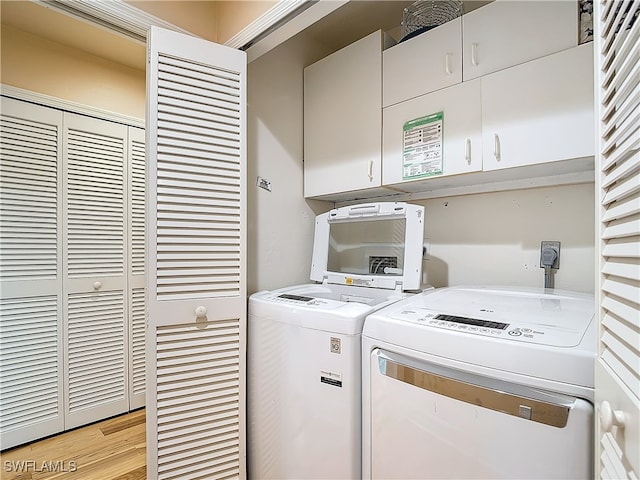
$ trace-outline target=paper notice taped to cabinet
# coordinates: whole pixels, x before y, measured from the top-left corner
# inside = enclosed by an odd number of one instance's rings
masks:
[[[403,180],[407,180],[436,175],[443,173],[443,111],[406,122],[403,127]]]

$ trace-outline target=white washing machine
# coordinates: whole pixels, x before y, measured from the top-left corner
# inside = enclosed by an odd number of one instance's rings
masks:
[[[491,287],[454,287],[427,291],[396,303],[367,317],[362,336],[363,366],[363,479],[586,479],[593,478],[593,409],[596,330],[593,295],[538,289],[511,289]]]
[[[424,208],[420,206],[398,203],[375,203],[335,209],[317,217],[310,279],[319,282],[252,294],[249,301],[248,342],[248,475],[254,479],[355,479],[361,477],[361,331],[366,315],[410,295],[404,291],[420,289],[422,257]]]

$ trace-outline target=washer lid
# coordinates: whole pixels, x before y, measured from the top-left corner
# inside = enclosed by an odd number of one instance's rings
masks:
[[[317,216],[310,278],[315,281],[328,283],[387,289],[416,290],[420,288],[422,265],[422,250],[424,230],[424,207],[400,202],[381,202],[342,207]]]

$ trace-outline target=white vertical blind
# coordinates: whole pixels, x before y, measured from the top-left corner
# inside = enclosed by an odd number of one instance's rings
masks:
[[[147,331],[147,476],[160,479],[245,478],[245,412],[246,240],[246,141],[244,132],[246,119],[246,55],[242,52],[191,37],[151,28],[149,40],[147,143],[149,201],[147,215],[147,293],[149,317]]]
[[[597,1],[595,7],[596,74],[599,139],[597,184],[599,188],[600,256],[599,298],[600,302],[600,336],[598,366],[596,377],[596,402],[601,420],[608,415],[602,412],[610,408],[624,413],[625,425],[607,425],[606,421],[598,423],[599,474],[601,478],[624,479],[637,479],[640,472],[640,454],[638,450],[640,417],[640,294],[640,1]]]

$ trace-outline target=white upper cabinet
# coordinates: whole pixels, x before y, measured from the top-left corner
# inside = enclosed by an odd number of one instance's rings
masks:
[[[484,171],[594,156],[593,75],[593,47],[590,43],[489,75],[481,78],[482,98],[483,166]]]
[[[398,192],[433,192],[453,188],[466,192],[520,187],[535,179],[536,185],[589,181],[593,173],[594,139],[592,45],[578,45],[578,2],[565,0],[530,1],[496,0],[458,18],[384,50],[384,33],[376,32],[305,69],[305,167],[304,180],[305,196],[337,201],[358,199]]]
[[[383,107],[462,82],[462,18],[457,18],[420,35],[405,41],[383,52]]]
[[[383,183],[387,185],[439,176],[445,176],[482,170],[480,79],[452,86],[384,109],[383,118]]]
[[[385,36],[380,30],[354,43],[305,68],[304,75],[304,197],[313,197],[381,186],[381,146],[382,112],[381,98],[382,84],[382,53]]]
[[[492,3],[465,14],[462,21],[463,39],[463,80],[473,79],[502,69],[548,55],[577,45],[578,37],[578,7],[576,1],[521,1],[497,0]]]

